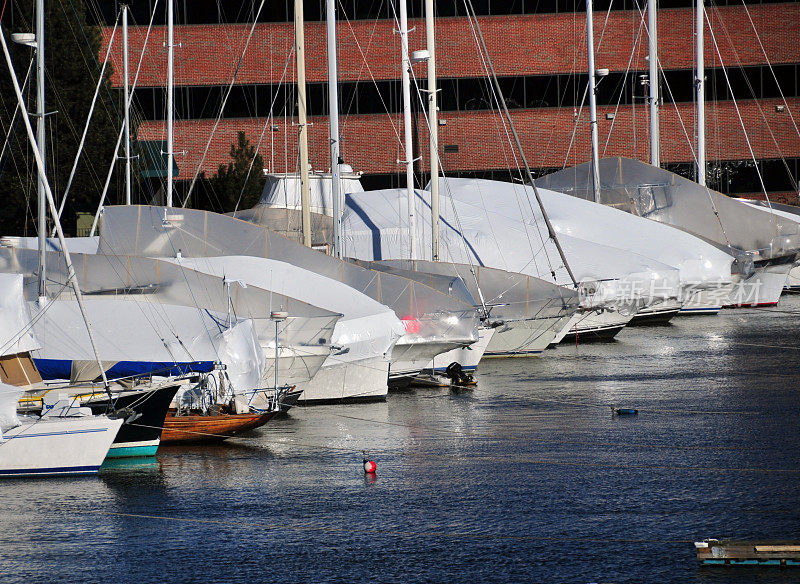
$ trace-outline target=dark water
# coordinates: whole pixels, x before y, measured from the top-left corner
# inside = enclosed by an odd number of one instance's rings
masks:
[[[728,311],[717,317],[682,318],[669,327],[625,330],[613,344],[559,348],[540,358],[483,362],[475,391],[420,390],[394,394],[383,404],[297,409],[253,435],[218,446],[162,449],[156,460],[133,468],[104,471],[99,478],[1,482],[0,487],[0,573],[3,584],[14,582],[484,582],[800,582],[800,568],[697,568],[692,540],[710,537],[800,538],[800,363],[800,300],[789,298],[779,308],[790,313],[749,310]],[[360,451],[366,447],[378,464],[377,480],[364,479]],[[613,418],[608,404],[640,408],[638,418]]]

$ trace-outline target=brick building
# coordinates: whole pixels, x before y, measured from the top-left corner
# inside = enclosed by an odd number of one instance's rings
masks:
[[[238,131],[244,131],[273,172],[296,171],[297,163],[292,14],[290,1],[262,12],[236,76],[235,85],[202,165],[201,161],[226,90],[245,46],[254,16],[252,2],[219,2],[198,1],[178,4],[175,65],[176,99],[175,149],[180,181],[189,180],[198,169],[210,176],[228,157]],[[735,4],[708,3],[705,54],[707,78],[707,154],[714,187],[732,194],[757,194],[762,190],[752,158],[756,159],[768,192],[795,203],[800,165],[800,6],[799,2],[757,3],[746,0]],[[587,161],[591,153],[588,120],[585,13],[561,0],[485,0],[474,3],[488,48],[530,162],[539,172]],[[390,3],[342,1],[338,31],[343,160],[364,174],[367,187],[403,184],[399,43]],[[437,69],[440,90],[440,140],[443,171],[449,175],[491,176],[506,179],[516,163],[500,117],[492,105],[487,78],[470,24],[456,0],[437,1]],[[597,88],[601,154],[649,159],[646,12],[632,0],[614,4],[595,4],[596,66],[611,70]],[[662,2],[658,20],[659,56],[662,70],[661,153],[663,166],[691,175],[695,119],[693,99],[694,15],[689,1]],[[316,170],[329,169],[324,4],[306,1],[306,41],[311,163]],[[166,67],[165,28],[157,25],[151,34],[136,91],[139,140],[163,140]],[[417,99],[414,125],[420,185],[426,179],[428,133],[423,111]],[[130,32],[131,61],[135,69],[145,38],[149,2],[143,2],[133,11],[137,25]],[[424,48],[425,39],[420,0],[411,0],[410,50]],[[121,85],[121,42],[113,43],[114,85]],[[115,16],[113,3],[107,3],[103,38],[108,42]],[[414,74],[424,90],[425,63],[414,66]]]

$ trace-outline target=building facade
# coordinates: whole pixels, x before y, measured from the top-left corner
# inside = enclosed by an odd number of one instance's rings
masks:
[[[209,176],[230,160],[229,151],[241,130],[257,148],[270,172],[296,172],[298,161],[295,74],[291,1],[263,11],[253,29],[254,2],[220,2],[202,1],[178,4],[175,44],[176,120],[174,128],[178,181],[188,181],[199,171]],[[707,156],[711,186],[729,194],[762,197],[764,190],[777,200],[797,203],[797,179],[800,168],[800,2],[732,4],[708,3],[705,35]],[[587,161],[590,156],[586,63],[586,19],[582,7],[556,0],[549,2],[483,0],[474,4],[489,53],[531,166],[539,173]],[[347,1],[340,3],[338,36],[343,161],[362,173],[368,188],[404,184],[400,75],[400,44],[391,4]],[[472,26],[459,1],[438,1],[436,61],[440,93],[439,145],[443,173],[452,176],[486,176],[508,180],[519,165],[492,93]],[[597,4],[594,22],[597,66],[610,70],[597,89],[601,155],[650,159],[646,8],[628,0],[617,5]],[[658,21],[661,103],[660,136],[662,166],[692,176],[695,141],[693,6],[682,0],[661,4]],[[311,165],[319,171],[330,168],[328,137],[324,2],[306,2],[306,58]],[[166,68],[166,30],[159,23],[150,34],[135,93],[139,140],[163,141]],[[420,187],[427,181],[428,131],[424,109],[416,96],[414,110],[415,155]],[[136,6],[130,37],[131,64],[136,69],[147,32],[148,1]],[[419,0],[411,1],[410,50],[425,49],[425,28]],[[122,44],[115,40],[112,50],[114,86],[121,86]],[[425,63],[414,65],[415,96],[425,95]],[[103,17],[105,42],[110,41],[115,8],[109,2]],[[233,84],[219,123],[220,102]]]

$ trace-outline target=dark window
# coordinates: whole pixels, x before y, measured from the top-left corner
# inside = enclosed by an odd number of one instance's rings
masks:
[[[253,21],[259,3],[251,0],[178,0],[175,4],[175,23],[183,24],[245,23]],[[567,13],[585,11],[585,0],[472,0],[472,6],[478,16],[492,15],[499,16],[519,14]],[[340,0],[337,12],[340,18],[353,20],[374,19],[394,19],[393,4],[388,0]],[[276,2],[266,1],[258,18],[260,22],[290,22],[293,18],[293,3],[289,1]],[[105,2],[89,0],[87,4],[91,19],[97,23],[112,25],[116,19],[121,2],[117,0]],[[594,7],[597,13],[607,11],[610,5],[612,10],[631,10],[646,5],[643,0],[595,0]],[[146,24],[149,20],[155,0],[129,0],[133,23]],[[436,0],[436,11],[438,17],[466,16],[463,0]],[[325,0],[304,0],[304,15],[307,21],[319,21],[325,19]],[[659,0],[660,8],[689,8],[694,6],[694,0]],[[419,0],[412,0],[408,5],[409,18],[424,17],[424,4]],[[164,4],[160,2],[158,12],[153,20],[156,25],[164,25],[166,17]],[[743,0],[716,0],[717,5],[741,5]],[[763,0],[744,0],[748,4],[761,4]],[[770,3],[788,3],[795,0],[776,0]]]
[[[499,82],[509,109],[551,107],[579,107],[588,103],[585,98],[588,75],[579,74],[501,77]],[[296,110],[296,91],[292,85],[262,85],[234,85],[224,112],[224,117],[267,117],[274,99],[275,104],[273,114],[277,116],[292,115]],[[395,113],[402,111],[399,80],[365,81],[340,83],[340,111],[343,115]],[[498,106],[491,84],[486,78],[439,79],[439,102],[441,111],[491,110]],[[597,84],[597,101],[600,106],[621,106],[644,102],[647,94],[646,73],[634,71],[627,74],[612,71]],[[215,118],[227,86],[206,87],[178,87],[175,94],[176,112],[179,118],[188,119]],[[736,99],[775,98],[781,96],[769,67],[747,67],[728,71],[728,76]],[[693,70],[665,71],[661,83],[661,92],[665,103],[691,103],[694,99],[695,84]],[[164,119],[165,89],[141,87],[136,89],[134,99],[145,120]],[[706,100],[711,101],[728,100],[732,97],[722,69],[707,69]],[[307,111],[309,115],[327,115],[327,83],[309,83],[307,87]],[[784,97],[798,97],[798,64],[776,66],[774,70]]]

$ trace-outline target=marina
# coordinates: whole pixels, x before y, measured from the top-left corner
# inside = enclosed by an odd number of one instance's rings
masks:
[[[326,0],[137,1],[3,0],[0,17],[0,356],[0,573],[6,582],[472,582],[679,583],[800,582],[800,436],[798,428],[800,364],[800,130],[794,118],[800,87],[800,30],[798,1],[721,6],[704,0],[539,5],[471,0],[394,0],[374,6]]]
[[[262,566],[271,566],[270,581],[292,580],[300,570],[309,581],[348,581],[379,572],[385,580],[457,581],[469,570],[472,579],[486,581],[728,583],[800,581],[800,569],[697,566],[694,542],[713,535],[754,539],[790,538],[800,525],[796,381],[800,375],[796,360],[785,357],[799,339],[787,326],[796,321],[800,299],[791,296],[774,309],[726,310],[713,319],[680,318],[667,327],[626,329],[615,342],[549,349],[559,358],[492,360],[478,369],[478,387],[462,393],[437,388],[391,393],[384,403],[296,408],[258,430],[218,445],[162,447],[152,462],[102,470],[98,479],[3,482],[6,503],[0,521],[4,571],[9,582],[35,582],[41,572],[41,546],[47,546],[47,571],[54,578],[127,581],[135,568],[138,581],[245,582]],[[638,417],[610,417],[608,407],[612,404],[636,404]],[[378,464],[374,479],[364,477],[362,453]],[[221,550],[241,557],[237,562],[196,561],[220,556]],[[161,542],[158,562],[137,561],[150,552],[155,541]],[[126,560],[105,562],[110,553]]]

